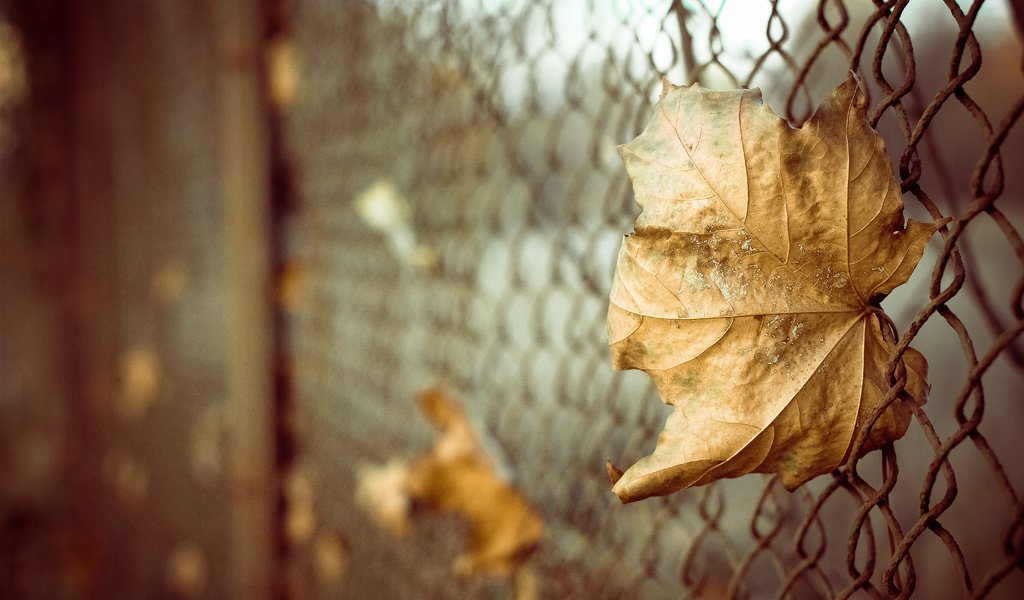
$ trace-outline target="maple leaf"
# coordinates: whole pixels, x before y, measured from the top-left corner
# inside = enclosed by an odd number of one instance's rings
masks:
[[[642,212],[620,248],[608,315],[608,331],[615,369],[641,369],[652,377],[664,402],[674,406],[654,452],[623,472],[608,463],[613,490],[624,503],[750,472],[779,473],[788,490],[841,465],[889,387],[885,371],[894,346],[892,336],[884,335],[877,302],[910,277],[930,237],[945,221],[927,224],[903,220],[903,202],[880,136],[865,121],[865,99],[853,75],[837,87],[803,128],[795,129],[761,102],[760,89],[719,92],[667,84],[650,124],[635,140],[619,148]],[[906,374],[905,392],[888,406],[870,429],[864,452],[901,438],[910,423],[910,403],[925,402],[927,361],[910,347],[902,356]]]
[[[431,450],[411,463],[406,489],[413,500],[429,508],[461,514],[470,524],[468,552],[455,559],[455,571],[460,574],[488,573],[502,576],[510,574],[535,548],[543,532],[543,522],[519,492],[496,474],[494,465],[476,436],[462,408],[442,390],[435,388],[420,395],[421,410],[443,435]]]
[[[380,523],[401,536],[409,530],[408,513],[413,506],[458,514],[466,519],[470,525],[468,551],[455,559],[454,569],[459,575],[490,574],[504,576],[520,572],[523,562],[535,548],[543,533],[543,522],[522,495],[497,473],[496,466],[477,437],[465,413],[455,400],[438,387],[423,393],[419,399],[421,411],[441,433],[435,446],[410,462],[394,460],[383,467],[368,467],[360,470],[356,496],[361,505]]]

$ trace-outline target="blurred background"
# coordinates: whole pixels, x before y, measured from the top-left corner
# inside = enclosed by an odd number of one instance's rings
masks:
[[[0,0],[0,598],[661,598],[893,596],[1018,598],[1024,587],[1024,461],[1020,457],[1024,379],[1024,242],[1024,85],[1020,1],[698,0],[237,0],[172,2]],[[753,475],[623,507],[609,491],[604,458],[627,464],[650,451],[668,412],[644,374],[612,372],[603,326],[616,251],[638,212],[615,145],[632,140],[649,118],[663,79],[720,89],[760,86],[767,104],[798,127],[852,68],[869,93],[870,118],[885,138],[911,217],[955,219],[933,242],[911,281],[883,304],[931,365],[931,397],[903,440],[790,494],[769,476]],[[436,437],[413,400],[438,383],[460,400],[504,475],[544,518],[546,535],[518,577],[455,577],[451,564],[464,545],[465,523],[453,515],[414,512],[410,534],[395,538],[356,500],[359,470],[423,453]]]

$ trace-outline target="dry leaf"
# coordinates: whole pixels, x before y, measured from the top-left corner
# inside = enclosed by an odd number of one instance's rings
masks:
[[[535,547],[543,532],[543,523],[523,497],[498,474],[494,461],[489,457],[461,407],[442,390],[432,389],[420,396],[420,406],[423,413],[442,434],[431,450],[408,464],[396,459],[381,467],[363,467],[358,474],[357,500],[377,521],[397,535],[404,535],[408,529],[408,513],[414,504],[424,508],[456,513],[466,518],[470,526],[469,551],[455,560],[455,572],[464,575],[487,573],[504,576],[517,569]]]
[[[543,523],[519,492],[495,473],[493,463],[474,434],[465,413],[453,399],[439,389],[433,389],[420,396],[421,410],[443,435],[431,451],[412,462],[406,489],[414,501],[426,507],[460,514],[470,522],[469,551],[455,561],[455,570],[461,574],[489,573],[502,576],[510,574],[535,547],[543,532]]]
[[[666,85],[654,117],[642,135],[620,149],[642,213],[620,249],[608,317],[609,338],[616,369],[640,369],[652,376],[664,401],[674,406],[654,452],[623,472],[608,464],[616,495],[625,503],[751,472],[779,473],[788,490],[839,466],[889,386],[884,373],[894,342],[884,335],[876,303],[911,276],[929,238],[943,223],[904,222],[901,193],[879,135],[866,123],[864,98],[853,76],[836,88],[802,129],[794,129],[762,103],[758,89],[720,92]],[[870,431],[865,452],[900,438],[909,426],[909,402],[924,403],[927,391],[925,358],[910,348],[903,357],[907,378],[905,393],[886,409]]]

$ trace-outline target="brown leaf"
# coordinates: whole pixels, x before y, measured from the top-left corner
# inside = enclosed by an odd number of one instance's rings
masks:
[[[470,524],[469,551],[456,561],[456,570],[462,574],[489,573],[506,576],[534,549],[543,532],[543,523],[519,492],[495,474],[492,462],[477,439],[463,410],[452,398],[439,389],[432,389],[421,396],[420,403],[422,411],[443,434],[431,451],[412,462],[405,487],[411,499],[426,507],[461,514]]]
[[[654,117],[642,134],[620,150],[643,212],[621,246],[607,319],[615,368],[644,370],[653,378],[664,401],[674,406],[654,452],[623,472],[612,489],[624,503],[750,472],[778,473],[789,490],[840,465],[889,386],[885,373],[894,343],[883,331],[876,303],[910,276],[932,234],[944,223],[904,222],[901,194],[881,139],[865,120],[865,100],[853,76],[836,88],[802,129],[794,129],[762,103],[758,89],[720,92],[666,85]],[[887,407],[870,431],[865,452],[902,437],[909,424],[910,402],[923,403],[927,393],[925,357],[911,347],[903,356],[907,379],[905,392]]]

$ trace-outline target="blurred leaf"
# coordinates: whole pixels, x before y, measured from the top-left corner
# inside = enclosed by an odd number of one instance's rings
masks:
[[[456,560],[456,571],[461,574],[489,573],[499,575],[509,575],[535,547],[543,532],[543,522],[518,491],[496,474],[493,463],[484,451],[461,407],[441,389],[431,389],[420,397],[421,410],[441,433],[441,437],[431,451],[413,461],[410,467],[407,489],[411,498],[426,507],[456,513],[467,519],[470,525],[469,551]]]
[[[504,576],[511,574],[533,550],[543,533],[543,522],[517,490],[498,474],[493,460],[488,456],[461,407],[443,391],[435,388],[420,395],[420,406],[423,413],[442,434],[430,451],[408,463],[395,459],[381,467],[363,467],[358,474],[357,500],[377,521],[397,535],[405,535],[409,528],[408,514],[413,505],[421,508],[455,513],[465,518],[470,526],[468,551],[455,560],[455,570],[459,575],[488,574]]]
[[[929,238],[943,223],[904,222],[901,193],[879,135],[866,123],[864,98],[853,76],[836,88],[802,129],[794,129],[762,103],[759,89],[715,92],[697,87],[666,86],[652,121],[640,136],[620,149],[642,212],[620,251],[607,319],[615,368],[644,370],[653,378],[664,401],[674,406],[654,452],[623,472],[608,464],[616,495],[625,503],[751,472],[779,473],[788,490],[839,466],[889,388],[885,370],[894,346],[893,335],[882,332],[884,315],[874,305],[911,275]],[[870,430],[864,452],[902,437],[909,425],[911,402],[924,403],[927,393],[925,357],[911,347],[904,355],[906,391],[885,409]]]

